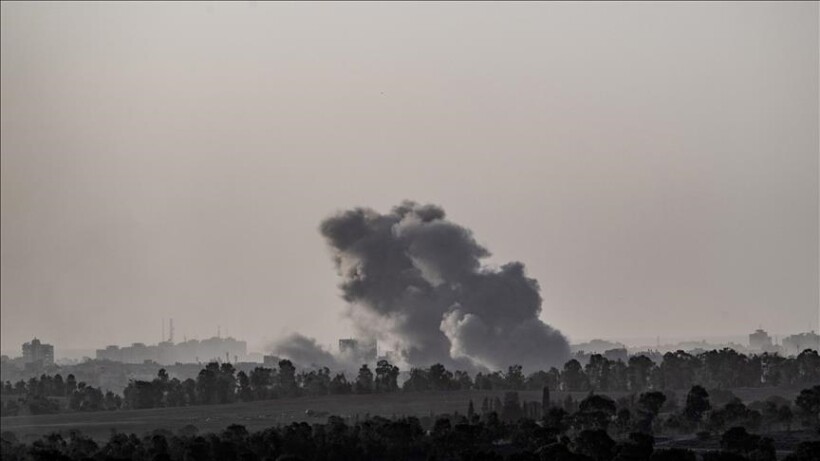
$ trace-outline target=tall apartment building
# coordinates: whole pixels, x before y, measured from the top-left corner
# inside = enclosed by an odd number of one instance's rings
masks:
[[[26,364],[53,365],[54,363],[54,349],[53,345],[46,344],[35,338],[31,342],[27,342],[22,345],[23,362]]]
[[[749,348],[755,351],[767,351],[773,347],[772,339],[767,332],[761,329],[757,329],[754,333],[749,334]]]

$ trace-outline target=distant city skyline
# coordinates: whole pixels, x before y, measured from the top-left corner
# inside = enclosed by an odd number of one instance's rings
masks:
[[[571,344],[576,345],[595,340],[600,340],[621,343],[630,348],[654,348],[659,340],[661,346],[690,342],[705,342],[711,344],[723,344],[734,343],[746,347],[749,342],[749,335],[757,329],[740,334],[680,336],[630,337],[603,337],[575,338]],[[96,350],[112,345],[126,347],[136,343],[141,343],[147,345],[157,345],[161,341],[157,340],[134,341],[129,343],[107,344],[89,348],[63,348],[55,344],[54,360],[78,360],[85,357],[94,358]],[[820,334],[817,330],[812,330],[785,332],[774,332],[764,329],[769,334],[777,345],[781,345],[784,337],[805,333],[813,333]],[[265,354],[272,352],[265,349],[266,343],[261,347],[257,347],[252,343],[245,341],[241,335],[232,335],[229,337],[237,340],[247,342],[247,354]],[[12,357],[17,357],[21,355],[20,345],[16,348],[0,350],[0,354]],[[338,351],[338,341],[348,337],[340,337],[335,340],[321,344],[328,350],[334,352]],[[179,338],[173,343],[180,343],[186,340],[203,340],[217,338],[216,334],[212,336],[206,335],[202,337]],[[228,338],[224,334],[221,338]],[[46,339],[42,341],[49,343]]]

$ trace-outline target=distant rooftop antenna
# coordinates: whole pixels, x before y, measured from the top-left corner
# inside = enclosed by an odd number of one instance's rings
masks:
[[[218,324],[217,331],[217,338],[220,338],[221,336],[221,328]]]
[[[164,317],[162,320],[162,331],[161,342],[164,342],[165,340],[165,328]]]
[[[169,332],[168,341],[172,343],[173,343],[174,339],[174,328],[173,319],[172,317],[169,321]]]

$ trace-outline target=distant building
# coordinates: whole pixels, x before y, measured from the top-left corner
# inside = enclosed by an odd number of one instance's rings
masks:
[[[280,357],[273,355],[265,355],[263,358],[263,366],[267,368],[277,368],[280,361]]]
[[[642,350],[635,350],[629,355],[634,356],[644,356],[648,358],[655,363],[660,364],[663,360],[663,356],[664,354],[657,350],[649,349]]]
[[[616,348],[614,349],[606,350],[603,355],[607,359],[611,361],[617,361],[619,360],[625,363],[628,362],[628,352],[626,348]]]
[[[105,348],[96,350],[96,359],[135,364],[150,362],[154,362],[165,365],[177,363],[194,363],[215,361],[228,362],[234,362],[245,361],[247,356],[247,342],[229,338],[212,337],[201,341],[191,340],[175,344],[170,341],[164,341],[156,345],[148,345],[141,343],[134,343],[130,346],[122,347],[113,345]]]
[[[349,353],[353,351],[357,348],[358,341],[354,339],[340,339],[338,343],[339,345],[339,352],[342,354]]]
[[[362,341],[355,339],[339,339],[339,351],[342,356],[364,363],[375,363],[377,356],[377,344],[375,340]]]
[[[254,352],[249,352],[246,357],[246,362],[252,363],[256,363],[258,364],[263,363],[264,359],[264,355],[262,353]]]
[[[579,352],[583,352],[587,354],[604,354],[607,350],[618,349],[623,349],[627,347],[624,344],[619,342],[614,342],[598,339],[594,339],[584,343],[574,344],[570,346],[570,350],[573,354]]]
[[[395,365],[401,362],[402,358],[400,354],[394,351],[385,351],[377,357],[377,362],[383,360],[387,361],[393,365]]]
[[[28,365],[28,364],[45,366],[46,365],[54,365],[54,347],[51,345],[43,343],[35,337],[31,342],[27,342],[22,345],[23,363]]]
[[[771,349],[773,345],[772,339],[767,332],[761,329],[757,329],[754,333],[749,334],[749,349],[756,351],[765,351]]]
[[[794,334],[783,339],[782,344],[785,354],[790,355],[796,355],[807,349],[812,349],[820,352],[820,336],[813,331],[806,333]]]

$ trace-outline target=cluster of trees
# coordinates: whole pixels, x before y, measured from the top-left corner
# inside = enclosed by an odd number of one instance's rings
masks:
[[[562,407],[550,405],[548,390],[539,405],[521,404],[515,391],[506,392],[504,402],[485,400],[478,414],[471,401],[466,414],[441,415],[437,417],[388,419],[379,417],[351,421],[331,415],[326,424],[295,423],[251,433],[241,425],[232,425],[219,434],[199,435],[195,427],[189,425],[175,434],[160,429],[141,437],[115,432],[103,446],[74,431],[67,435],[51,434],[29,444],[21,443],[12,434],[4,433],[0,445],[0,458],[7,460],[75,460],[98,459],[161,460],[274,460],[441,459],[596,461],[696,461],[695,453],[685,448],[655,448],[654,428],[662,424],[658,418],[666,397],[656,390],[642,393],[634,400],[616,402],[602,395],[591,394],[579,402],[571,413]],[[741,423],[727,428],[709,425],[710,403],[708,394],[700,385],[689,389],[684,407],[673,415],[695,426],[709,427],[700,437],[713,439],[719,448],[702,454],[703,461],[777,461],[773,439],[753,434],[754,428],[747,427],[748,415],[726,423]],[[820,450],[820,441],[799,443],[785,461],[815,461]],[[820,385],[802,392],[796,405],[814,405],[815,412],[820,398]],[[719,410],[728,413],[737,412],[734,400]]]
[[[280,360],[277,369],[257,367],[248,374],[243,371],[236,372],[230,363],[209,363],[198,375],[196,379],[179,380],[169,378],[165,370],[160,370],[157,378],[151,381],[132,381],[124,391],[124,407],[131,408],[169,407],[200,404],[218,404],[264,400],[303,395],[322,395],[335,394],[395,392],[400,389],[398,382],[399,368],[384,360],[379,361],[373,372],[366,364],[360,368],[356,380],[350,383],[342,372],[332,376],[329,368],[298,372],[290,360]]]
[[[0,403],[0,413],[4,416],[14,416],[22,413],[33,414],[46,414],[57,413],[65,408],[75,411],[95,411],[119,409],[122,405],[122,398],[110,391],[104,393],[99,389],[88,385],[84,382],[77,382],[73,374],[69,374],[65,379],[59,374],[52,376],[44,375],[32,378],[27,381],[19,381],[13,385],[8,381],[4,383],[1,389],[4,397]]]
[[[3,387],[3,394],[20,394],[20,399],[4,399],[3,415],[19,414],[22,408],[33,414],[60,411],[60,403],[51,397],[66,397],[68,401],[64,408],[84,411],[126,408],[131,409],[217,404],[271,399],[301,395],[360,394],[404,391],[455,390],[469,389],[484,390],[539,390],[543,388],[580,392],[629,392],[635,394],[647,391],[685,391],[697,383],[711,389],[728,389],[737,387],[798,386],[820,382],[820,357],[815,350],[807,350],[795,357],[786,358],[773,354],[745,356],[729,348],[694,355],[681,351],[665,354],[661,363],[657,364],[644,355],[631,356],[627,362],[610,360],[599,354],[592,355],[584,367],[575,358],[567,362],[561,370],[554,368],[525,375],[521,366],[513,365],[504,372],[478,373],[473,377],[465,371],[450,371],[440,364],[410,370],[408,379],[399,386],[399,368],[385,360],[380,360],[373,371],[365,363],[350,382],[343,372],[332,374],[328,368],[298,372],[290,360],[279,361],[278,368],[257,367],[248,373],[236,370],[230,363],[210,363],[193,379],[182,380],[171,378],[163,368],[152,381],[138,380],[131,381],[121,397],[74,381],[72,375],[64,382],[59,375],[12,384],[7,381]]]
[[[651,391],[630,395],[616,400],[601,394],[591,394],[577,403],[568,396],[562,405],[546,407],[540,417],[550,425],[568,430],[600,429],[623,435],[633,432],[653,434],[689,434],[696,433],[705,437],[718,434],[732,427],[740,427],[752,432],[761,430],[772,431],[791,431],[795,422],[811,431],[820,433],[820,385],[802,390],[796,398],[793,405],[784,398],[775,396],[763,401],[757,401],[747,406],[739,398],[733,397],[720,406],[711,401],[709,393],[701,386],[695,385],[687,393],[682,406],[671,400],[661,391]],[[506,400],[501,415],[518,413],[508,411]]]
[[[525,376],[521,366],[515,365],[509,367],[505,372],[477,373],[474,378],[464,371],[449,371],[439,364],[426,368],[415,368],[410,370],[408,379],[401,388],[407,391],[474,389],[483,390],[538,390],[545,387],[555,390],[582,392],[642,392],[646,390],[685,390],[698,383],[708,388],[727,389],[742,387],[799,387],[820,382],[820,357],[815,350],[806,350],[795,357],[782,357],[776,354],[746,355],[727,348],[693,355],[682,351],[665,353],[660,363],[656,363],[644,355],[631,356],[627,362],[609,359],[599,354],[593,354],[584,366],[577,359],[568,360],[561,369],[540,370]]]
[[[793,407],[787,399],[778,396],[746,405],[738,398],[730,397],[722,406],[712,402],[709,393],[701,386],[695,385],[688,391],[682,406],[668,399],[664,392],[652,391],[626,396],[616,400],[604,395],[592,393],[578,402],[569,396],[557,406],[549,403],[549,390],[544,388],[542,402],[519,402],[518,392],[512,391],[506,392],[503,402],[499,398],[483,400],[480,413],[476,413],[472,400],[468,405],[467,418],[472,421],[475,415],[485,418],[494,413],[503,421],[510,422],[523,418],[543,421],[546,426],[557,428],[563,431],[604,430],[619,436],[625,436],[632,432],[667,435],[696,433],[705,437],[719,434],[729,428],[740,427],[749,431],[791,431],[794,422],[820,434],[820,385],[802,390],[796,398]]]
[[[559,374],[555,368],[541,375],[544,381],[558,388],[571,391],[623,391],[640,392],[647,389],[662,390],[686,390],[696,383],[711,388],[727,389],[741,387],[791,387],[808,385],[820,382],[820,357],[816,351],[807,349],[795,357],[784,357],[774,354],[746,355],[725,347],[721,350],[714,350],[692,355],[684,351],[670,352],[663,355],[663,359],[659,365],[644,355],[631,356],[627,362],[609,360],[598,354],[591,355],[588,363],[583,368],[577,360],[569,360]]]

